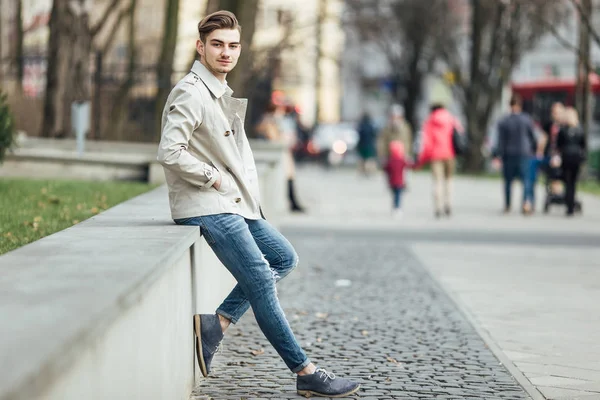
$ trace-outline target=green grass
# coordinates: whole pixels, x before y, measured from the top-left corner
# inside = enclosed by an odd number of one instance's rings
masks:
[[[587,180],[589,181],[584,181],[579,183],[578,188],[581,191],[600,196],[600,181],[595,181]]]
[[[156,186],[143,183],[125,182],[100,182],[52,180],[4,179],[0,183],[0,254],[4,253],[71,226],[128,199],[152,189]]]

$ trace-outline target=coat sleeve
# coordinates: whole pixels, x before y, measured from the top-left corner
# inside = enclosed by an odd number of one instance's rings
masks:
[[[159,144],[157,160],[167,169],[176,173],[180,178],[197,187],[211,187],[219,176],[218,170],[210,165],[197,159],[188,152],[188,145],[194,131],[201,125],[203,117],[203,106],[198,96],[194,96],[188,91],[193,86],[181,88],[175,88],[163,112],[163,122],[161,139]]]
[[[494,150],[493,153],[495,157],[503,157],[505,152],[506,132],[504,128],[504,120],[502,120],[498,122],[497,126],[497,130],[496,145]]]

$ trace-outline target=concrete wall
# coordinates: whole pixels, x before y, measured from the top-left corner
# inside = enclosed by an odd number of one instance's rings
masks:
[[[144,181],[154,184],[161,184],[165,182],[163,167],[156,162],[157,144],[153,143],[114,142],[108,141],[87,141],[82,155],[77,155],[75,139],[46,139],[25,136],[19,139],[16,148],[7,153],[4,163],[0,167],[0,177],[19,177],[97,180],[129,180]],[[283,145],[259,140],[250,142],[254,153],[261,180],[261,187],[266,194],[263,198],[268,203],[273,196],[279,196],[284,187],[273,182],[284,182],[283,169],[278,167],[283,161]]]
[[[166,186],[161,187],[123,203],[70,228],[30,244],[0,257],[0,389],[0,400],[35,399],[79,400],[84,399],[187,399],[199,374],[195,362],[192,314],[200,312],[213,312],[235,284],[234,279],[215,257],[196,227],[177,226],[170,219]],[[283,175],[279,155],[264,148],[255,152],[263,188],[263,205],[269,221],[277,225],[278,208],[285,198],[284,181],[277,182]]]

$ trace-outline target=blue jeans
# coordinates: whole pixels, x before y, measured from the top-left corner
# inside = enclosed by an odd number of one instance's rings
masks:
[[[511,199],[512,183],[514,179],[520,179],[524,186],[523,197],[523,204],[527,201],[532,201],[531,195],[531,191],[529,187],[530,177],[529,179],[530,160],[528,156],[504,156],[502,162],[504,182],[505,200],[505,205],[506,209],[509,209],[511,205]]]
[[[397,209],[401,208],[401,198],[403,190],[403,188],[399,187],[394,187],[392,188],[393,196],[393,209]]]
[[[528,170],[527,179],[525,187],[526,193],[526,199],[530,199],[532,206],[535,205],[535,185],[536,187],[538,169],[542,162],[543,161],[534,156],[529,158],[529,163]]]
[[[294,269],[298,263],[298,256],[288,240],[265,220],[248,220],[236,214],[218,214],[212,215],[174,220],[177,224],[199,226],[202,234],[218,258],[237,280],[237,285],[218,308],[216,313],[236,323],[251,305],[254,312],[258,325],[266,337],[292,372],[298,372],[307,366],[310,362],[294,335],[277,298],[276,283]]]

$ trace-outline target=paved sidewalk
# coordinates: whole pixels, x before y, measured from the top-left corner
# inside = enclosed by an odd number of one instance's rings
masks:
[[[342,237],[325,232],[295,232],[287,229],[288,238],[295,244],[301,260],[299,268],[281,283],[279,295],[291,325],[299,340],[315,363],[341,376],[350,376],[363,383],[360,399],[527,399],[526,394],[493,355],[455,306],[431,278],[410,251],[392,239],[385,240],[364,238],[357,234]],[[250,314],[246,316],[225,338],[224,351],[216,356],[213,376],[204,380],[195,392],[194,400],[219,399],[299,399],[295,391],[295,379],[264,338]]]
[[[301,266],[281,284],[280,297],[293,328],[311,356],[324,366],[346,376],[347,371],[365,384],[360,398],[382,399],[391,398],[528,398],[521,388],[513,382],[512,373],[533,398],[600,400],[600,351],[596,333],[600,330],[600,199],[583,194],[584,216],[566,220],[563,209],[556,208],[548,215],[522,216],[516,212],[508,216],[501,215],[500,182],[481,179],[459,179],[455,184],[454,217],[437,221],[433,218],[429,175],[413,174],[404,202],[405,216],[401,221],[390,218],[389,195],[382,175],[366,179],[349,170],[329,171],[311,167],[298,169],[298,194],[309,209],[309,215],[290,215],[284,222],[284,229],[300,253]],[[258,330],[249,314],[227,336],[226,351],[218,356],[214,377],[203,380],[194,399],[296,398],[293,379]],[[351,287],[335,287],[335,280],[351,279]],[[250,351],[263,348],[265,353],[254,357]]]

